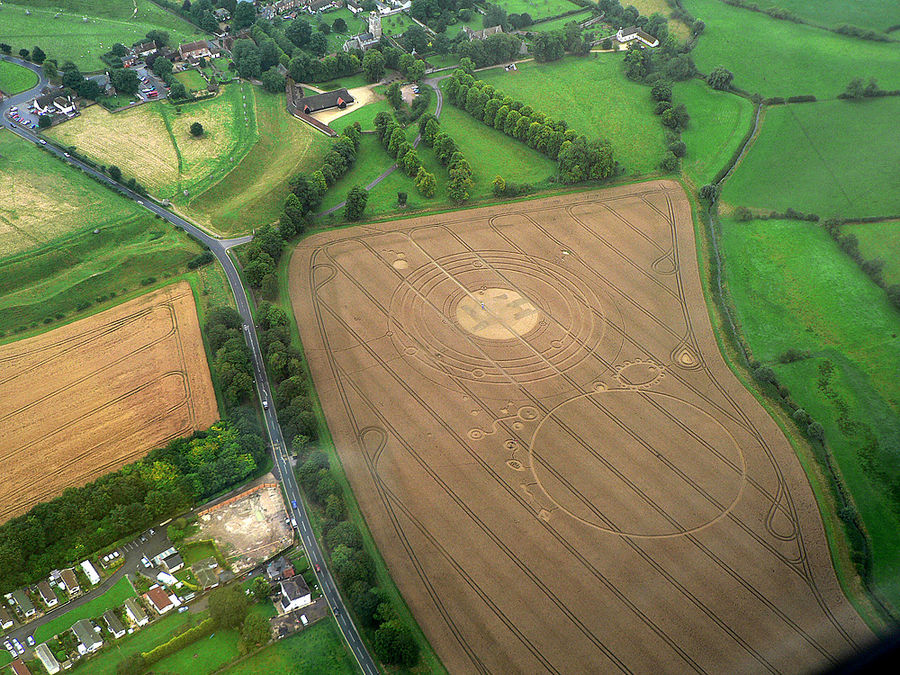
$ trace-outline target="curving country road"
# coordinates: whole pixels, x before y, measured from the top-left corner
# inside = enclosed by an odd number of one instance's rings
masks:
[[[207,247],[223,267],[245,327],[245,337],[252,354],[254,376],[260,400],[269,402],[263,411],[267,433],[270,441],[277,474],[291,503],[289,507],[297,522],[301,540],[314,567],[324,596],[332,609],[338,624],[364,675],[375,675],[378,671],[347,611],[311,526],[291,465],[278,419],[246,292],[236,266],[228,253],[229,248],[251,241],[250,236],[227,239],[216,238],[177,215],[120,184],[95,169],[45,142],[33,132],[14,123],[6,114],[10,107],[25,104],[34,98],[48,82],[39,67],[16,58],[0,55],[1,59],[21,65],[37,73],[40,81],[36,87],[3,100],[0,104],[0,128],[6,128],[29,142],[41,145],[47,151],[73,167],[79,169],[177,227]]]

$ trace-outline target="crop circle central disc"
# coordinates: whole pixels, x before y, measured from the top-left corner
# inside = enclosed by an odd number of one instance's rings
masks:
[[[540,319],[540,313],[532,303],[517,291],[501,288],[488,288],[464,295],[456,307],[456,318],[462,328],[481,338],[496,340],[505,340],[512,339],[527,333],[537,326]]]

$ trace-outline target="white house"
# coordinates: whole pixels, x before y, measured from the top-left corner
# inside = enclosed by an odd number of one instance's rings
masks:
[[[14,622],[12,617],[9,612],[4,606],[0,606],[0,629],[5,630],[13,626]]]
[[[119,619],[112,610],[108,610],[103,614],[103,618],[107,626],[110,633],[117,639],[123,637],[126,633],[125,628]]]
[[[42,602],[49,608],[56,606],[58,603],[58,599],[47,581],[42,581],[38,583],[38,589]]]
[[[297,576],[287,579],[279,583],[280,591],[278,602],[281,613],[286,613],[306,606],[311,604],[311,594],[305,582],[302,577]]]
[[[32,102],[31,106],[35,112],[40,115],[49,115],[62,114],[71,115],[75,113],[76,108],[73,96],[62,96],[62,88],[57,88],[41,96],[35,98]]]
[[[149,620],[146,613],[135,598],[127,598],[124,603],[126,615],[136,626],[141,627],[147,624]]]
[[[100,649],[103,645],[103,641],[95,631],[91,622],[87,619],[81,619],[72,626],[72,630],[79,642],[78,649],[79,653],[83,655],[88,653],[92,653]]]
[[[142,596],[158,614],[162,615],[170,611],[182,603],[173,595],[167,595],[163,588],[155,584]]]
[[[621,44],[626,44],[634,41],[638,41],[648,47],[655,47],[659,45],[659,40],[637,27],[620,28],[616,34],[616,40]]]
[[[54,675],[59,672],[61,668],[59,663],[46,643],[42,643],[35,648],[35,654],[41,662],[45,669],[50,675]]]
[[[92,585],[97,585],[101,580],[99,575],[96,571],[92,564],[87,560],[80,562],[80,565],[83,571]]]

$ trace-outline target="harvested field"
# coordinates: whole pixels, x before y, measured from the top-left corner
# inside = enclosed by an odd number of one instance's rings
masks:
[[[796,672],[822,668],[874,639],[838,586],[814,496],[799,462],[777,425],[731,373],[717,348],[700,285],[690,205],[678,183],[654,182],[317,234],[303,241],[290,262],[293,304],[312,373],[340,457],[370,528],[404,596],[449,672],[580,672],[589,663],[593,672]]]
[[[215,395],[210,378],[191,289],[185,281],[135,299],[93,316],[29,339],[0,346],[0,433],[5,480],[0,487],[0,522],[27,511],[35,504],[56,496],[69,486],[83,485],[144,455],[148,450],[212,424],[218,417]]]
[[[241,494],[199,512],[200,531],[191,537],[189,541],[204,541],[213,540],[222,552],[233,572],[239,574],[268,559],[291,545],[293,541],[293,532],[290,524],[284,520],[289,516],[273,474],[268,474],[259,480],[258,484]]]

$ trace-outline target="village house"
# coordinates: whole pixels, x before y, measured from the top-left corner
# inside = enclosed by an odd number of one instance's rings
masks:
[[[91,622],[87,619],[81,619],[74,624],[71,629],[73,633],[79,641],[78,648],[79,653],[83,655],[97,651],[103,646],[103,641],[95,631]]]
[[[99,584],[101,579],[99,575],[89,560],[85,560],[80,563],[80,565],[84,573],[87,577],[91,585],[95,585]]]
[[[633,27],[621,28],[616,32],[616,40],[621,44],[628,44],[634,41],[638,41],[648,47],[655,47],[659,45],[658,39],[650,35],[638,27]]]
[[[345,5],[348,10],[355,15],[357,15],[363,11],[362,3],[357,0],[346,0]]]
[[[207,41],[196,41],[180,45],[178,49],[178,58],[185,61],[195,59],[211,57],[211,51]]]
[[[12,670],[15,675],[31,675],[31,673],[24,662],[20,659],[15,659],[11,664]]]
[[[149,620],[146,613],[135,598],[126,598],[124,605],[126,614],[128,617],[136,626],[141,627],[147,624]]]
[[[172,599],[174,596],[167,595],[164,589],[158,585],[154,585],[142,596],[154,610],[160,615],[165,614],[175,608],[176,604]]]
[[[158,45],[154,40],[149,41],[136,44],[133,48],[133,52],[138,56],[142,58],[158,52]]]
[[[174,574],[184,568],[184,561],[178,552],[168,554],[161,562],[161,566],[170,574]]]
[[[107,610],[102,616],[110,633],[117,639],[123,637],[126,633],[125,628],[119,619],[112,610]]]
[[[12,592],[12,598],[19,611],[25,618],[29,618],[35,615],[36,611],[32,602],[23,589],[18,589]]]
[[[370,13],[368,20],[368,32],[356,35],[352,37],[343,44],[343,51],[348,52],[355,49],[364,51],[379,43],[382,36],[382,21],[381,17],[378,13],[374,11]]]
[[[58,599],[47,581],[41,581],[37,585],[41,600],[47,607],[55,607],[58,603]]]
[[[35,112],[40,115],[49,115],[64,114],[71,117],[76,111],[76,105],[72,96],[63,94],[64,89],[60,87],[49,90],[48,92],[35,98],[32,102],[31,106]]]
[[[274,12],[280,15],[294,9],[302,7],[304,3],[300,0],[277,0],[273,6]]]
[[[195,578],[201,589],[206,590],[217,587],[219,583],[218,577],[215,572],[205,567],[194,568],[193,570]]]
[[[482,29],[475,31],[467,26],[463,26],[463,31],[470,42],[474,40],[483,40],[492,35],[503,33],[502,27],[499,25]]]
[[[42,643],[35,648],[35,655],[41,662],[46,671],[51,675],[54,675],[60,671],[61,667],[54,655],[46,643]]]
[[[14,622],[12,617],[6,607],[0,606],[0,630],[5,630],[13,626]]]
[[[77,577],[72,569],[63,569],[60,573],[61,579],[66,589],[67,593],[71,596],[80,593],[80,586],[77,580]]]
[[[281,613],[286,613],[306,606],[312,603],[311,594],[305,581],[302,577],[297,576],[283,581],[279,584],[280,593],[277,601],[277,605]]]

